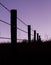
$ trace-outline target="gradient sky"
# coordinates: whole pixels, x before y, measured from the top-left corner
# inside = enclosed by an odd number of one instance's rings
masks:
[[[16,9],[18,14],[18,17],[24,21],[27,25],[31,25],[32,29],[37,31],[37,34],[38,32],[41,36],[42,40],[46,40],[47,38],[50,39],[51,39],[51,0],[0,0],[1,3],[6,6],[9,10],[14,9]],[[0,22],[0,36],[3,37],[9,37],[10,39],[10,26]],[[5,21],[9,23],[10,23],[10,13],[6,10],[0,5],[0,19]],[[17,38],[22,39],[27,39],[27,34],[18,30],[16,31],[18,31],[17,36]],[[17,26],[22,29],[26,31],[27,31],[27,27],[24,25],[19,21],[17,23],[18,25]],[[10,41],[8,40],[3,40],[1,39],[0,41]],[[32,30],[31,33],[33,34]]]

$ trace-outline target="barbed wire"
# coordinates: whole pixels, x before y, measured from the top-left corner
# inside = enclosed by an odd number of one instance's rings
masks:
[[[2,22],[8,25],[12,25],[2,20],[0,20]],[[27,33],[29,32],[27,32],[17,27],[17,29],[19,29],[19,30],[24,32]]]
[[[11,11],[4,5],[0,2],[0,5],[5,8],[9,13]],[[16,18],[26,26],[29,26],[27,24],[18,17]],[[23,32],[27,33],[29,33],[25,31],[17,27],[17,29]],[[0,20],[2,22],[6,24],[10,25],[12,25],[2,20]],[[34,31],[32,28],[30,29],[33,31]],[[35,35],[30,34],[33,36]]]
[[[5,8],[9,13],[10,11],[10,10],[0,2],[0,5]],[[25,24],[18,16],[17,19],[23,23],[23,24],[27,26],[27,24]]]
[[[21,32],[29,33],[25,31],[17,27],[17,29],[23,31]]]
[[[11,38],[7,38],[7,37],[0,37],[0,39],[11,39]],[[25,40],[25,39],[17,39],[17,40]],[[28,40],[26,39],[26,40]]]
[[[29,33],[25,31],[17,27],[17,29],[23,31],[21,32]],[[30,34],[33,36],[35,35]]]
[[[0,39],[12,39],[10,38],[4,37],[0,37]],[[19,40],[25,40],[23,39],[16,39]]]
[[[4,23],[8,25],[12,25],[2,20],[0,20],[0,22]]]
[[[0,37],[0,39],[12,39],[10,38],[4,37]]]
[[[0,20],[1,22],[7,24],[8,25],[12,25],[2,20]],[[19,30],[24,32],[27,33],[29,32],[27,32],[17,27],[17,29],[19,29]]]
[[[16,39],[19,40],[28,40],[26,39]]]
[[[11,11],[4,5],[0,2],[0,5],[5,8],[9,13]],[[26,26],[28,25],[18,17],[16,18]],[[32,30],[33,32],[33,29]]]
[[[10,10],[0,2],[0,5],[6,9],[6,10],[10,12]]]
[[[25,33],[29,33],[25,31],[17,27],[17,29]],[[12,25],[2,20],[0,20],[2,22],[8,25]],[[33,36],[32,33],[31,35]]]
[[[22,22],[25,26],[29,26],[21,20],[21,19],[17,17],[18,20]]]

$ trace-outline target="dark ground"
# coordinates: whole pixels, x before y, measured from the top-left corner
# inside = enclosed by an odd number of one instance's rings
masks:
[[[17,45],[13,47],[13,45],[12,47],[10,43],[4,44],[0,44],[0,65],[2,64],[5,65],[12,65],[10,64],[17,65],[30,65],[28,64],[32,65],[36,65],[39,64],[37,65],[42,64],[40,65],[44,64],[42,65],[46,64],[44,65],[48,64],[49,65],[50,64],[51,65],[51,42],[43,42],[45,43],[41,42],[35,42],[27,43],[23,42],[21,43],[17,43]]]

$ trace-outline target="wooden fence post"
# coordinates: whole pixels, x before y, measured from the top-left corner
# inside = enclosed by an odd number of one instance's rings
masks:
[[[34,41],[36,41],[36,30],[34,30]]]
[[[32,42],[31,41],[31,27],[32,26],[28,25],[28,43]]]
[[[17,43],[17,11],[13,9],[12,11],[11,9],[11,44],[14,45]]]
[[[39,33],[37,33],[37,42],[39,39]]]
[[[39,39],[41,42],[41,38],[39,34]]]

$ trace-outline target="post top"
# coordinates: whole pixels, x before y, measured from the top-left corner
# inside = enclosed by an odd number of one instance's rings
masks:
[[[18,11],[16,9],[12,9],[9,11]]]

